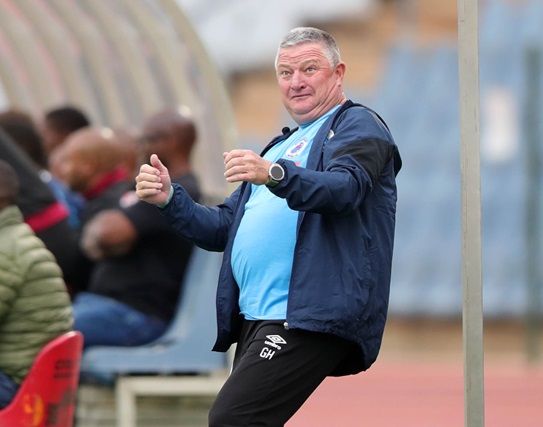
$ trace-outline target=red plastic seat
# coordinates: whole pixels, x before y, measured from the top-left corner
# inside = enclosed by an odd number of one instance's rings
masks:
[[[4,409],[0,411],[0,427],[72,427],[75,408],[75,402],[79,378],[83,339],[81,332],[74,331],[66,333],[49,342],[37,355],[27,376],[21,385],[13,401]]]

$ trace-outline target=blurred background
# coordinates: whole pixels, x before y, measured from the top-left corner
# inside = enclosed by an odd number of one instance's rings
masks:
[[[345,95],[376,110],[389,124],[405,163],[398,179],[398,210],[389,325],[385,334],[383,358],[427,358],[433,355],[461,364],[462,344],[461,209],[457,26],[457,0],[338,0],[330,2],[276,0],[272,2],[197,0],[0,0],[0,109],[21,108],[36,115],[65,102],[76,104],[89,113],[93,122],[113,126],[139,127],[144,117],[161,106],[174,103],[188,105],[195,113],[201,133],[195,161],[205,194],[212,198],[222,198],[231,191],[222,178],[222,152],[238,146],[259,150],[284,126],[292,124],[279,99],[273,66],[277,43],[290,28],[307,24],[325,29],[337,38],[347,69]],[[485,351],[488,361],[515,360],[520,365],[541,367],[542,263],[542,200],[543,36],[543,0],[480,0],[479,35],[480,69],[480,80],[483,296],[485,321]]]

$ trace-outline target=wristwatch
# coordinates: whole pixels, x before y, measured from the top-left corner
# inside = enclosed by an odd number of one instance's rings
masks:
[[[285,176],[285,172],[282,166],[277,163],[273,163],[270,167],[269,169],[268,176],[268,182],[265,184],[269,187],[275,187]]]

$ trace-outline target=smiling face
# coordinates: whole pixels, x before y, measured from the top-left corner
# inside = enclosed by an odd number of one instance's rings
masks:
[[[344,102],[345,98],[342,88],[343,79],[345,72],[345,63],[339,62],[336,66],[332,67],[320,43],[303,43],[294,46],[283,48],[279,51],[277,59],[277,77],[284,106],[295,121],[300,125],[308,124],[319,118],[335,106]]]

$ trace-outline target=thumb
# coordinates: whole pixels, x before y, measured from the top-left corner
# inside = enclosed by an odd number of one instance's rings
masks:
[[[152,154],[150,158],[151,165],[157,169],[158,169],[161,174],[163,173],[167,173],[167,169],[164,165],[160,160],[156,154]]]

